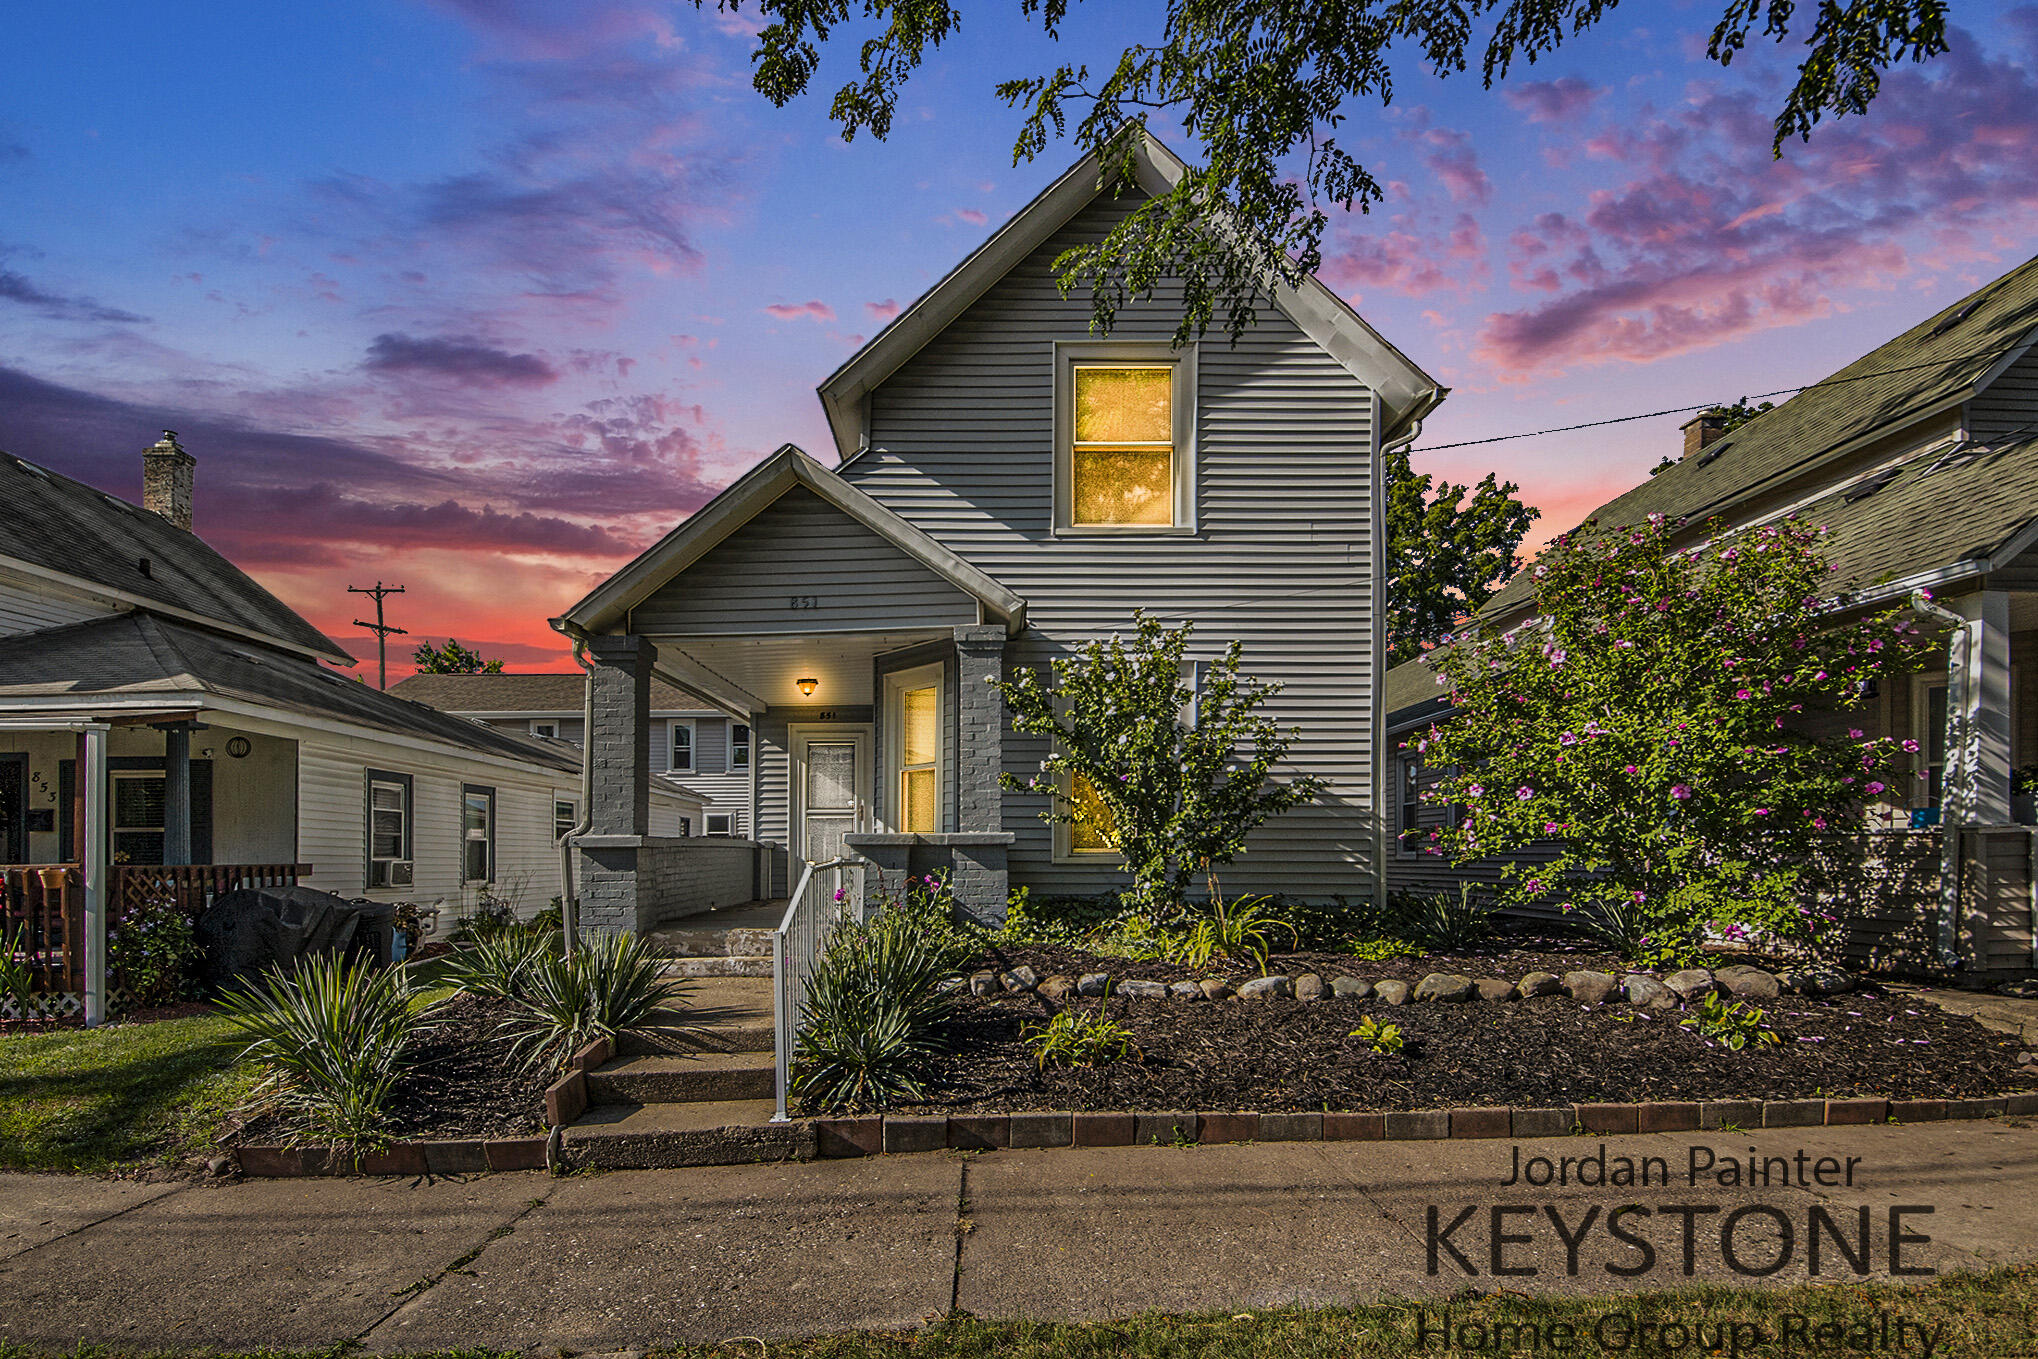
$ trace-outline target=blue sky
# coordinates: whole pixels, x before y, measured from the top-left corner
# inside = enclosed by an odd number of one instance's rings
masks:
[[[996,80],[1045,67],[1057,52],[1010,4],[983,4],[910,86],[891,138],[843,144],[825,115],[840,59],[806,99],[776,110],[749,87],[749,18],[642,0],[559,4],[393,0],[326,5],[105,3],[14,7],[0,121],[0,446],[126,495],[138,494],[140,448],[173,426],[200,460],[199,530],[364,656],[345,585],[379,576],[410,585],[399,621],[419,635],[456,634],[524,668],[558,663],[543,621],[779,442],[830,451],[813,385],[1073,159],[1065,144],[1014,168],[1014,118],[991,94]],[[2038,250],[2038,10],[1960,5],[1954,54],[1892,76],[1870,116],[1837,122],[1772,162],[1767,129],[1795,58],[1764,48],[1724,71],[1702,58],[1716,6],[1662,1],[1621,6],[1609,25],[1493,91],[1404,65],[1391,108],[1355,106],[1341,134],[1390,189],[1371,215],[1339,215],[1326,244],[1325,279],[1455,394],[1424,433],[1431,445],[1742,395],[1812,380]],[[1437,452],[1417,465],[1464,479],[1499,470],[1560,530],[1675,448],[1677,417],[1570,435]],[[1158,21],[1155,5],[1078,6],[1061,46],[1091,61]]]

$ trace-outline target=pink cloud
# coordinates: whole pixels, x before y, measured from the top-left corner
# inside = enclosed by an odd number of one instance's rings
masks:
[[[2038,139],[2038,73],[2023,54],[1990,53],[1968,36],[1955,33],[1952,53],[1925,68],[1891,72],[1869,114],[1831,122],[1772,160],[1766,106],[1724,83],[1694,86],[1684,109],[1637,119],[1599,139],[1599,153],[1631,170],[1627,181],[1591,194],[1578,213],[1548,213],[1510,235],[1508,268],[1517,290],[1547,294],[1545,300],[1486,316],[1472,352],[1480,360],[1514,377],[1604,363],[1653,361],[1829,314],[1838,295],[1865,286],[1888,286],[1915,270],[1941,271],[1964,248],[1987,252],[2004,223],[2038,208],[2038,160],[2002,150]]]
[[[959,208],[954,210],[953,216],[961,222],[975,226],[981,226],[987,224],[988,220],[987,214],[980,210],[972,208]]]
[[[1397,228],[1383,235],[1354,235],[1343,238],[1326,251],[1320,274],[1341,292],[1373,287],[1412,297],[1422,297],[1439,291],[1466,292],[1483,283],[1488,275],[1485,238],[1476,220],[1461,212],[1446,231],[1419,228],[1409,219],[1397,219]]]
[[[1429,148],[1424,155],[1425,163],[1444,186],[1453,202],[1467,202],[1477,205],[1486,203],[1491,197],[1492,183],[1480,166],[1470,138],[1466,133],[1450,129],[1430,128],[1418,134],[1417,140]]]
[[[894,299],[887,298],[877,302],[866,302],[864,306],[866,311],[871,317],[880,322],[887,322],[893,319],[899,314],[900,306]]]
[[[1575,76],[1567,76],[1551,81],[1530,82],[1505,88],[1502,95],[1512,107],[1525,114],[1533,122],[1551,122],[1575,117],[1589,108],[1604,91]]]
[[[836,319],[836,314],[828,304],[818,300],[810,300],[804,303],[790,304],[781,303],[768,305],[762,309],[765,313],[779,320],[809,319],[826,323]]]

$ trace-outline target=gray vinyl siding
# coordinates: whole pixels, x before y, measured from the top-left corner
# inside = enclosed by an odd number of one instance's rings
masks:
[[[644,633],[680,635],[776,634],[969,624],[977,621],[974,599],[803,487],[794,487],[633,610],[633,628]]]
[[[118,610],[51,589],[46,583],[0,570],[0,636],[17,635],[109,616]]]
[[[1052,524],[1053,342],[1091,340],[1084,297],[1061,298],[1052,278],[1055,254],[1107,232],[1115,209],[1102,201],[1077,217],[871,395],[871,450],[842,470],[846,478],[1027,600],[1029,625],[1007,652],[1008,665],[1041,666],[1085,641],[1129,628],[1135,608],[1199,623],[1194,654],[1212,656],[1235,638],[1244,643],[1247,671],[1286,687],[1269,709],[1279,722],[1302,729],[1289,764],[1329,780],[1324,797],[1264,828],[1223,881],[1227,890],[1358,897],[1374,890],[1375,854],[1373,394],[1281,314],[1270,309],[1235,349],[1218,336],[1202,342],[1197,357],[1197,532],[1192,536],[1054,537]],[[1004,828],[1016,834],[1012,881],[1045,892],[1094,892],[1124,881],[1124,874],[1093,864],[1056,864],[1040,798],[1007,794]],[[1150,342],[1167,340],[1179,312],[1178,289],[1168,288],[1155,301],[1121,310],[1114,339]],[[1022,775],[1038,769],[1043,743],[1006,732],[1006,769]]]
[[[1969,402],[1967,408],[1967,431],[1969,437],[1983,441],[2027,438],[2038,433],[2038,348],[2017,360]]]

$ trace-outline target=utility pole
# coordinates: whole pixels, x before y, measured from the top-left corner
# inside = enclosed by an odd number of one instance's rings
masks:
[[[356,618],[354,625],[376,633],[378,640],[379,689],[387,690],[386,640],[389,635],[408,635],[405,629],[384,622],[384,600],[387,595],[405,593],[403,586],[385,586],[379,579],[373,588],[348,587],[348,593],[357,593],[373,597],[376,605],[376,621],[372,624]]]

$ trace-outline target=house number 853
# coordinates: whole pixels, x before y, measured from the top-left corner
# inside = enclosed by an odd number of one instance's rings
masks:
[[[791,595],[789,599],[789,607],[794,610],[817,609],[821,606],[820,597],[813,595]]]

